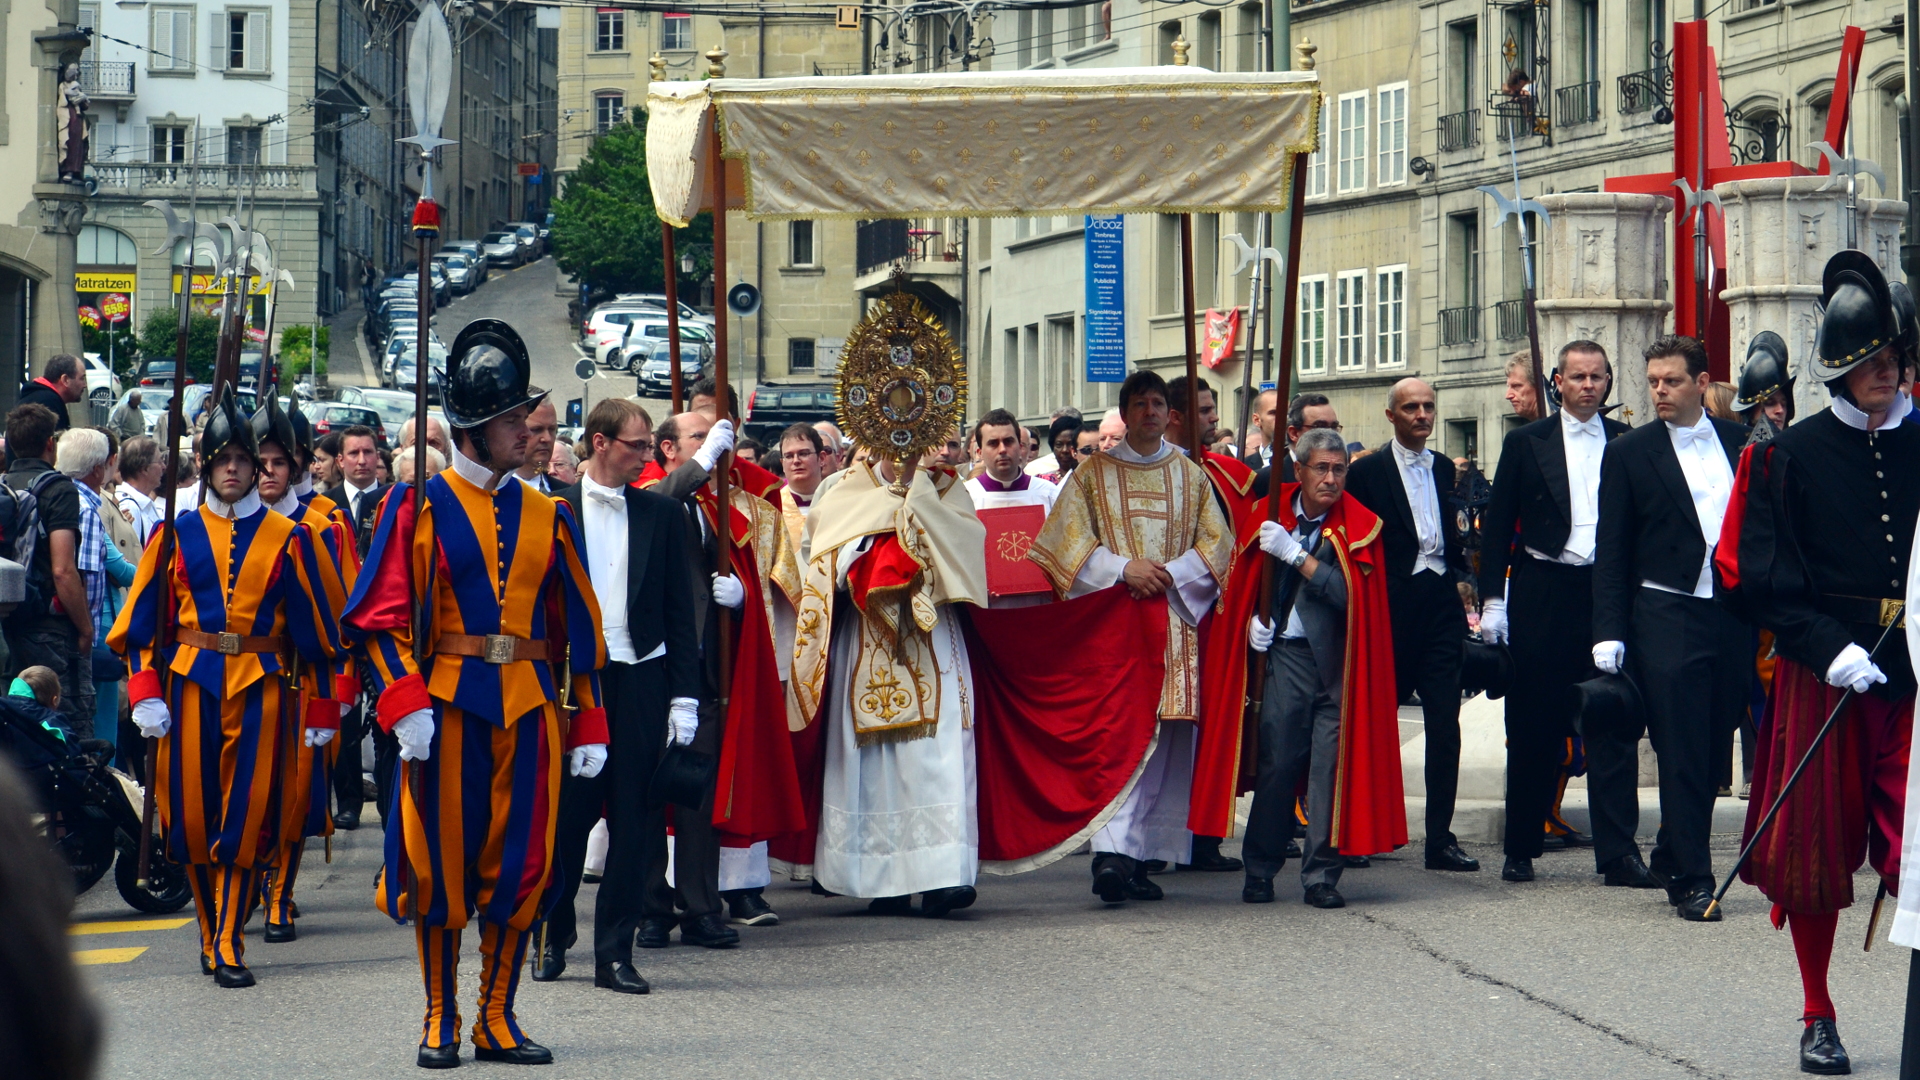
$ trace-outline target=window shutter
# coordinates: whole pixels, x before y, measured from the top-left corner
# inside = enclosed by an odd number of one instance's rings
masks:
[[[136,126],[135,133],[138,137],[134,146],[130,148],[127,158],[130,162],[142,163],[152,160],[153,126],[149,123]]]
[[[270,12],[254,12],[248,14],[245,29],[245,49],[247,70],[255,72],[269,72],[271,68],[269,46]]]
[[[163,69],[170,68],[174,62],[171,58],[173,53],[173,12],[160,10],[154,12],[151,23],[151,46],[152,54],[149,58],[150,69]]]
[[[224,71],[227,67],[227,50],[228,44],[227,13],[223,11],[214,11],[209,16],[210,31],[209,50],[209,69],[216,71]]]
[[[288,128],[284,125],[275,125],[267,128],[265,134],[268,144],[266,152],[268,164],[283,165],[287,163],[287,140]]]
[[[200,153],[197,160],[209,164],[224,164],[226,160],[226,128],[216,128],[211,131],[203,144],[199,144]]]

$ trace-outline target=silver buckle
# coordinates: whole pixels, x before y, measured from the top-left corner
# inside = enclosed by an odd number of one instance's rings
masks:
[[[516,657],[516,638],[510,635],[492,634],[485,636],[485,661],[490,664],[501,665],[513,662]]]
[[[221,655],[236,656],[241,653],[241,635],[223,632],[217,635],[217,650]]]

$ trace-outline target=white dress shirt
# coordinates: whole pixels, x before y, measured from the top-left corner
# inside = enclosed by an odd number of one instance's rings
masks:
[[[361,517],[361,510],[360,503],[363,497],[372,492],[377,484],[364,487],[358,487],[348,480],[343,479],[343,488],[348,502],[347,509],[351,520],[357,524]],[[476,481],[484,486],[484,481]],[[481,468],[476,463],[475,468]]]
[[[1565,409],[1559,412],[1568,483],[1571,518],[1568,539],[1557,557],[1531,547],[1526,548],[1531,555],[1540,560],[1578,566],[1592,565],[1597,540],[1598,494],[1601,461],[1606,441],[1601,415],[1597,412],[1585,421],[1578,421]]]
[[[1433,452],[1429,449],[1414,451],[1403,446],[1396,438],[1389,443],[1407,496],[1419,545],[1413,572],[1430,571],[1443,577],[1447,574],[1442,527],[1442,512],[1432,466]]]
[[[1296,493],[1292,504],[1297,526],[1289,532],[1310,555],[1318,545],[1319,534],[1325,519],[1324,514],[1319,518],[1309,520],[1304,518],[1301,501]],[[1300,614],[1297,593],[1296,598],[1289,608],[1287,621],[1280,635],[1283,639],[1301,639],[1307,636],[1303,621]],[[1294,588],[1304,588],[1306,584],[1305,578],[1301,578]],[[1297,570],[1284,571],[1297,575]]]
[[[1689,488],[1706,550],[1696,583],[1690,595],[1705,599],[1713,598],[1712,560],[1734,483],[1734,476],[1709,415],[1703,412],[1694,425],[1680,428],[1668,421],[1665,425]],[[1641,583],[1649,588],[1686,595],[1678,590],[1648,580]]]
[[[623,490],[601,486],[584,473],[579,477],[581,492],[581,524],[585,548],[583,555],[600,608],[602,633],[609,662],[638,663],[627,624],[628,565],[628,507]]]
[[[144,545],[154,528],[159,525],[164,515],[164,508],[158,496],[147,496],[129,484],[123,483],[116,488],[116,501],[122,510],[131,516],[139,540]]]
[[[1190,626],[1196,626],[1218,597],[1221,586],[1197,549],[1191,549],[1164,566],[1175,584],[1166,594],[1171,610]],[[1128,561],[1103,544],[1095,547],[1069,589],[1069,599],[1110,587],[1120,581]],[[1119,460],[1137,464],[1155,464],[1184,449],[1164,440],[1152,454],[1141,455],[1124,441],[1107,453]]]

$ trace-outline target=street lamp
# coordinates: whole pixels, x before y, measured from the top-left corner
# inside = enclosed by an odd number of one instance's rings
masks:
[[[679,269],[683,276],[690,277],[694,274],[696,267],[695,261],[691,252],[683,250],[679,262]]]

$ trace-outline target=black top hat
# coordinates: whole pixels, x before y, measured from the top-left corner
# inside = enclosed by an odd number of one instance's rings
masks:
[[[714,755],[675,745],[667,748],[660,761],[649,784],[648,803],[657,808],[670,803],[691,810],[699,810],[712,792],[717,769],[717,761]]]
[[[1840,251],[1829,260],[1823,273],[1823,298],[1824,315],[1816,337],[1814,376],[1823,383],[1838,379],[1874,353],[1895,342],[1899,335],[1891,290],[1882,271],[1866,253],[1851,249]]]
[[[548,392],[529,393],[530,359],[526,345],[512,327],[500,320],[482,319],[468,324],[457,336],[450,350],[444,408],[449,424],[456,429],[471,429],[521,406],[532,407],[545,398]]]
[[[269,390],[263,394],[264,400],[251,419],[250,426],[257,445],[263,446],[270,441],[276,443],[292,458],[298,458],[300,451],[297,436],[289,415],[280,407],[277,395]]]
[[[1626,674],[1602,674],[1575,685],[1576,705],[1573,722],[1576,731],[1586,737],[1603,731],[1622,730],[1636,730],[1644,721],[1642,700],[1636,684]]]
[[[1484,690],[1489,700],[1497,700],[1505,696],[1511,687],[1514,670],[1512,658],[1506,646],[1468,638],[1463,640],[1463,661],[1461,675],[1461,687],[1468,692]]]
[[[202,461],[210,465],[215,456],[230,445],[240,446],[258,467],[258,444],[253,430],[238,406],[232,384],[223,386],[200,438],[200,452]]]

